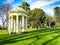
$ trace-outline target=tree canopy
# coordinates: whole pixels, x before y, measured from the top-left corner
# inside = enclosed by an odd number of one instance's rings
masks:
[[[60,26],[60,7],[55,7],[54,10],[54,14],[56,22],[56,26]]]
[[[30,10],[28,16],[29,14],[29,21],[28,19],[29,25],[30,26],[35,27],[39,28],[37,27],[41,27],[41,24],[45,22],[45,12],[41,9],[35,8],[34,10]]]
[[[60,22],[60,7],[55,7],[54,9],[54,13],[56,21]]]
[[[30,10],[30,6],[27,2],[23,2],[21,7],[27,11]]]

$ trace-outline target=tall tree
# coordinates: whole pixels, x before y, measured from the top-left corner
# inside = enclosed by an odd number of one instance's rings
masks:
[[[56,26],[60,26],[60,7],[55,7],[54,9],[54,13],[56,21]]]
[[[0,12],[0,20],[2,23],[2,29],[4,29],[4,25],[5,21],[4,19],[4,15],[1,9]]]
[[[30,10],[30,6],[27,2],[23,2],[21,7],[27,11]]]
[[[54,9],[54,13],[56,20],[56,21],[60,22],[60,7],[55,7]]]
[[[6,20],[5,18],[6,24],[7,29],[8,27],[8,13],[12,8],[10,4],[6,3],[5,3],[1,5],[0,6],[0,10],[2,10],[3,14],[6,15]]]

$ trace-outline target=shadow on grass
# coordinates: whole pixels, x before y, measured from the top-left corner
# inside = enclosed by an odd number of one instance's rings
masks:
[[[7,35],[4,37],[3,38],[4,35],[0,35],[1,39],[0,37],[0,45],[8,44],[13,43],[20,41],[22,41],[27,40],[32,38],[36,38],[37,39],[32,42],[28,44],[30,45],[34,43],[42,37],[42,36],[47,35],[54,33],[59,33],[60,31],[60,29],[42,29],[40,30],[32,31],[25,34],[15,35]],[[49,40],[43,44],[43,45],[55,39],[58,37],[60,37],[58,36],[53,39],[51,40]],[[48,32],[48,33],[47,34],[47,32]],[[2,36],[2,37],[1,38],[1,36]]]
[[[45,45],[54,40],[60,37],[60,35],[57,36],[53,38],[54,39],[49,40],[42,44]]]

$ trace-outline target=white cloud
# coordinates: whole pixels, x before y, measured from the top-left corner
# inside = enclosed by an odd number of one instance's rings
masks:
[[[42,8],[47,14],[53,17],[54,15],[54,9],[56,6],[60,7],[60,5],[57,5],[53,6],[46,6]]]
[[[34,0],[22,0],[29,3],[30,3]]]
[[[44,11],[45,12],[49,15],[53,17],[54,16],[54,12],[53,9],[49,8],[42,8]]]
[[[11,3],[15,0],[7,0],[3,3]]]
[[[52,4],[57,1],[60,1],[60,0],[49,0],[51,1],[45,0],[41,0],[43,1],[39,0],[30,4],[30,8],[31,10],[35,8],[42,8],[48,15],[53,16],[54,16],[54,13],[53,8],[57,6],[60,6],[60,5],[52,6],[48,6],[51,4]],[[45,9],[45,7],[46,7],[46,8]]]
[[[31,9],[38,8],[40,8],[47,5],[54,3],[56,0],[52,1],[44,1],[38,0],[40,1],[33,2],[30,6]]]

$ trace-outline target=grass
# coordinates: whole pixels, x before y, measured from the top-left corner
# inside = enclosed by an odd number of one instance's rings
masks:
[[[0,45],[60,45],[60,28],[53,28],[47,29],[49,28],[41,29],[32,29],[30,28],[28,33],[20,34],[16,35],[18,34],[12,35],[14,34],[10,35],[8,34],[7,30],[6,30],[1,31],[0,29]]]

